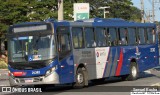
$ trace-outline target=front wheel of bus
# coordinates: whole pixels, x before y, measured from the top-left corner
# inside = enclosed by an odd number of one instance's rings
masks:
[[[76,83],[74,84],[74,88],[82,88],[86,85],[88,85],[88,84],[87,80],[88,82],[86,70],[82,68],[78,68],[77,72],[76,73]],[[86,84],[86,82],[87,82],[87,83]]]
[[[138,75],[138,71],[137,64],[134,62],[132,62],[130,68],[130,73],[128,77],[129,78],[127,79],[132,81],[137,79]]]

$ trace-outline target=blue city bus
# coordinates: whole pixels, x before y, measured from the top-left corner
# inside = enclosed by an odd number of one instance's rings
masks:
[[[17,24],[10,26],[7,37],[8,39],[8,58],[9,80],[11,86],[32,85],[55,84],[63,84],[70,83],[74,84],[74,87],[83,87],[88,85],[88,80],[100,79],[104,79],[110,77],[121,77],[128,80],[136,80],[138,76],[138,73],[150,69],[159,65],[158,42],[158,38],[156,32],[156,25],[152,23],[142,23],[132,22],[126,21],[122,19],[109,19],[96,18],[92,19],[73,21],[57,21],[53,19],[49,19],[45,21],[39,22],[29,22],[25,23]]]

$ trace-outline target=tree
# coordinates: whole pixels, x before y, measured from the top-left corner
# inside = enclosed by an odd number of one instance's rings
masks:
[[[7,30],[9,25],[11,25],[15,23],[19,23],[21,22],[28,21],[28,19],[26,15],[27,15],[27,4],[26,4],[22,2],[20,1],[22,0],[0,0],[0,5],[1,3],[0,10],[1,10],[0,13],[0,28],[1,26],[0,31],[1,35],[0,36],[2,36],[2,33],[6,33]]]
[[[32,21],[42,21],[49,18],[57,18],[58,2],[57,2],[53,0],[31,0],[28,5],[29,5],[28,8],[28,15],[27,15],[31,22]],[[27,1],[29,0],[25,0]]]
[[[111,18],[121,18],[127,20],[135,20],[136,18],[136,21],[140,21],[141,15],[141,13],[139,9],[133,6],[133,2],[132,4],[131,0],[112,0],[112,2],[110,2],[106,5],[110,6],[109,12],[110,12],[108,16],[106,17]]]
[[[0,0],[0,23],[0,34],[5,33],[6,33],[7,30],[9,25],[30,21],[42,21],[49,18],[53,18],[57,19],[58,4],[58,0]],[[108,18],[122,18],[128,20],[140,21],[141,16],[140,14],[140,10],[132,6],[133,5],[131,1],[132,0],[98,0],[98,3],[97,0],[64,0],[64,19],[67,20],[73,20],[73,3],[90,3],[90,18],[99,17],[103,17],[103,10],[99,10],[99,7],[110,6],[109,12],[111,13],[105,15]]]
[[[101,17],[102,19],[103,15],[103,10],[100,10],[99,7],[111,6],[109,7],[111,8],[106,11],[109,11],[109,14],[106,14],[106,18],[121,18],[126,20],[139,21],[141,20],[141,12],[138,8],[134,7],[132,2],[130,1],[132,0],[98,0],[98,3],[97,0],[71,0],[73,1],[68,0],[64,0],[64,18],[66,19],[73,20],[72,15],[73,17],[73,3],[89,3],[90,5],[90,18]],[[67,15],[70,14],[70,17]]]

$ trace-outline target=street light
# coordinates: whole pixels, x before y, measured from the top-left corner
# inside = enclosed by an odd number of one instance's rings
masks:
[[[97,9],[103,9],[104,13],[104,19],[106,17],[105,14],[110,12],[105,10],[106,9],[110,8],[110,6],[105,6],[107,7],[100,7]]]

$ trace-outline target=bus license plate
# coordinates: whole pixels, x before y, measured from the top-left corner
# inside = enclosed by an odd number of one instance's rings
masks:
[[[33,82],[33,79],[31,78],[27,78],[23,80],[25,80],[25,83],[29,83]]]

